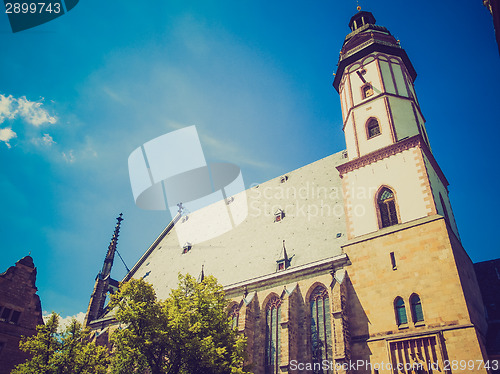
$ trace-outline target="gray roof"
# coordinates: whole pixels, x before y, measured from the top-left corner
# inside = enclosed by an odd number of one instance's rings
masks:
[[[284,243],[290,262],[289,270],[342,254],[341,246],[346,242],[346,229],[341,181],[336,166],[346,161],[342,151],[286,174],[286,180],[282,183],[282,176],[274,179],[235,195],[234,200],[229,205],[247,200],[248,206],[248,215],[244,221],[223,234],[200,243],[194,242],[188,253],[183,253],[183,243],[179,243],[176,228],[188,222],[196,222],[200,217],[204,217],[207,226],[216,227],[218,218],[210,219],[213,205],[188,214],[188,220],[181,219],[176,222],[172,229],[166,229],[134,267],[125,279],[143,277],[153,285],[160,299],[166,298],[171,288],[177,287],[177,273],[188,273],[196,277],[200,274],[203,265],[205,275],[213,275],[226,287],[251,279],[277,273],[277,262],[282,256]],[[275,223],[275,213],[280,209],[284,211],[284,219]]]

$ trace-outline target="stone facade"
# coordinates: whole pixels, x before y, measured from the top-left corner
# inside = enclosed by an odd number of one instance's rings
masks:
[[[37,289],[35,284],[36,280],[36,269],[34,265],[33,260],[30,256],[26,256],[17,262],[16,264],[0,275],[0,374],[8,374],[16,365],[25,361],[30,356],[19,350],[19,343],[22,336],[30,336],[36,333],[36,326],[43,323],[42,316],[41,303],[39,297],[36,293]]]

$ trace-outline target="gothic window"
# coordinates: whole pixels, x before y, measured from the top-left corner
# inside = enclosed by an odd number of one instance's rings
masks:
[[[265,374],[276,374],[279,372],[280,356],[280,346],[281,342],[280,335],[280,309],[281,301],[278,297],[274,297],[267,305],[266,310],[266,323],[265,368]]]
[[[375,119],[373,118],[368,122],[367,127],[367,135],[368,139],[372,138],[380,134],[380,127],[379,122]]]
[[[389,343],[389,355],[391,359],[392,368],[407,367],[407,370],[399,370],[395,369],[393,373],[407,373],[418,374],[452,372],[443,369],[442,354],[440,347],[436,340],[437,336],[426,336],[413,339],[401,340],[393,341]],[[411,367],[408,367],[410,363]]]
[[[231,308],[229,316],[231,320],[231,328],[234,329],[238,327],[239,319],[239,313],[240,309],[238,305],[236,304]]]
[[[373,88],[371,84],[368,83],[362,86],[362,91],[363,99],[367,98],[373,95],[374,93]]]
[[[316,363],[322,363],[324,359],[329,361],[333,360],[332,349],[332,336],[330,318],[330,312],[328,292],[324,287],[318,286],[314,291],[310,297],[311,317],[311,343],[313,362]],[[320,371],[314,371],[314,373],[331,373],[327,370],[326,372]]]
[[[414,323],[424,321],[422,306],[420,298],[417,294],[413,294],[410,298],[410,303],[412,318]]]
[[[394,303],[395,312],[397,325],[407,324],[407,318],[405,304],[402,298],[401,297],[397,297]]]
[[[398,223],[398,220],[394,195],[394,193],[388,188],[383,188],[378,195],[377,202],[380,218],[380,224],[381,228],[382,228],[394,225]]]

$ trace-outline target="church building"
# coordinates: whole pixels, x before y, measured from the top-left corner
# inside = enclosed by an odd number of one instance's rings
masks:
[[[434,155],[427,135],[424,116],[414,88],[416,72],[407,54],[387,28],[377,25],[372,12],[358,11],[349,21],[350,32],[343,43],[333,85],[340,95],[346,149],[227,198],[228,207],[246,198],[248,213],[245,221],[223,234],[200,243],[180,245],[175,228],[201,215],[210,215],[210,206],[186,215],[179,213],[154,242],[123,280],[142,278],[153,284],[159,298],[163,299],[177,286],[177,273],[213,274],[223,286],[230,301],[228,312],[236,328],[248,338],[248,360],[256,374],[285,373],[429,373],[458,372],[487,373],[486,333],[488,328],[484,307],[473,264],[463,247],[448,195],[448,182]],[[104,307],[105,294],[117,284],[109,277],[119,229],[120,218],[102,270],[98,275],[85,323],[94,330],[96,338],[106,340],[114,318]]]

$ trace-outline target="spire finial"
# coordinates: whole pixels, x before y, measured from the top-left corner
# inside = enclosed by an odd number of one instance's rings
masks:
[[[118,217],[116,218],[117,222],[114,232],[111,239],[103,266],[101,273],[102,273],[104,277],[108,276],[110,274],[113,263],[114,257],[116,251],[119,234],[121,222],[125,219],[122,218],[123,214],[124,213],[120,213]]]
[[[358,12],[361,11],[361,6],[359,5],[358,4],[357,8],[356,8]]]

